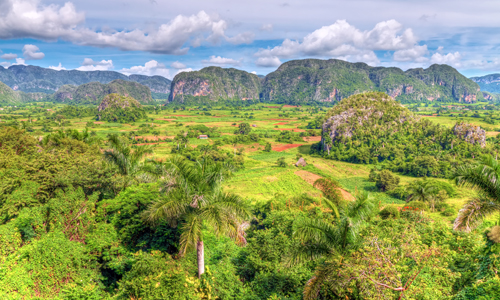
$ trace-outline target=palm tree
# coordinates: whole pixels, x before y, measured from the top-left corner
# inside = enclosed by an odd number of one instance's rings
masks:
[[[201,277],[205,270],[204,261],[203,225],[207,225],[217,236],[225,235],[235,240],[239,244],[245,244],[244,231],[249,223],[245,222],[251,217],[250,210],[238,196],[221,192],[220,184],[228,173],[228,168],[224,164],[205,161],[197,162],[193,164],[185,159],[177,157],[164,164],[167,179],[164,183],[163,190],[166,194],[164,197],[152,202],[148,209],[144,212],[143,217],[146,222],[154,224],[161,220],[166,220],[172,227],[176,227],[179,222],[183,225],[179,226],[181,231],[179,253],[181,257],[191,250],[196,249],[197,253],[198,276]]]
[[[438,191],[435,186],[431,185],[428,181],[424,180],[414,181],[409,187],[408,190],[409,197],[408,195],[407,201],[416,201],[429,202],[435,196]]]
[[[310,260],[314,260],[321,257],[326,257],[325,263],[317,269],[315,274],[308,282],[304,290],[304,299],[317,299],[318,294],[323,284],[327,281],[330,276],[334,276],[333,258],[344,255],[348,251],[357,247],[360,243],[362,238],[359,233],[364,223],[374,213],[375,205],[367,193],[362,193],[357,195],[356,199],[339,208],[334,203],[327,199],[324,199],[325,204],[336,214],[336,221],[333,223],[329,223],[321,219],[302,219],[297,221],[295,225],[294,237],[299,239],[302,242],[294,250],[289,263],[293,265]]]
[[[121,175],[125,177],[143,177],[147,174],[151,174],[151,170],[144,164],[143,158],[148,154],[152,154],[153,152],[151,148],[147,146],[143,146],[131,148],[128,143],[117,135],[113,134],[108,136],[108,142],[111,148],[105,151],[104,152],[104,160],[116,167]],[[127,180],[124,181],[124,189],[127,184]]]
[[[468,232],[475,228],[480,223],[483,218],[496,212],[500,211],[500,183],[498,179],[500,178],[500,165],[496,159],[491,156],[485,157],[476,165],[463,166],[457,169],[454,179],[457,185],[472,188],[478,190],[478,196],[474,198],[460,210],[454,224],[454,230],[464,230]]]

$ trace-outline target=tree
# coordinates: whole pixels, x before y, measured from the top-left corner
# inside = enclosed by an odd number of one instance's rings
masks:
[[[486,156],[476,165],[470,165],[459,167],[456,172],[454,178],[457,185],[478,190],[478,196],[474,198],[461,209],[454,223],[454,230],[463,230],[468,232],[475,228],[485,217],[494,213],[500,211],[500,183],[498,179],[500,178],[500,165],[496,159],[491,156]]]
[[[408,191],[408,195],[407,201],[416,201],[429,202],[430,198],[432,198],[438,191],[436,187],[431,184],[426,180],[420,180],[414,182],[409,186]]]
[[[121,175],[125,177],[124,184],[124,189],[128,184],[128,177],[143,177],[153,173],[152,170],[145,165],[143,159],[148,154],[152,154],[153,152],[151,148],[146,146],[135,147],[133,150],[126,141],[115,134],[108,135],[108,142],[111,148],[104,152],[104,160],[116,167]]]
[[[384,192],[386,191],[390,191],[397,187],[399,185],[400,179],[399,177],[394,175],[393,173],[388,170],[382,170],[377,176],[375,181],[376,183],[377,188]]]
[[[240,123],[239,125],[238,134],[247,135],[251,132],[252,129],[249,123]]]
[[[340,256],[346,255],[349,251],[357,248],[362,240],[362,238],[359,233],[365,222],[374,213],[375,205],[367,193],[357,195],[355,201],[345,203],[339,207],[327,199],[322,202],[335,213],[335,222],[328,222],[323,219],[309,218],[300,219],[296,221],[293,236],[302,242],[295,248],[289,261],[291,265],[323,257],[326,259],[325,263],[317,268],[315,276],[309,280],[304,292],[305,298],[314,299],[314,297],[306,296],[317,294],[323,284],[331,274],[330,270],[327,266],[334,261]]]
[[[249,209],[240,197],[221,191],[220,184],[228,173],[228,166],[207,160],[192,164],[183,158],[174,158],[163,165],[170,178],[164,182],[164,188],[165,196],[152,202],[148,209],[144,212],[143,217],[146,222],[154,224],[161,220],[165,220],[174,228],[181,222],[180,250],[178,254],[182,256],[187,252],[195,248],[197,252],[198,276],[201,277],[205,270],[204,265],[204,248],[202,227],[205,223],[217,236],[227,235],[239,244],[246,244],[244,231],[248,224],[246,220],[250,219],[251,214]]]
[[[270,143],[266,143],[264,151],[267,152],[271,152],[272,148],[271,149],[271,144]]]
[[[280,157],[276,162],[276,163],[278,167],[283,167],[284,169],[287,165],[284,157]]]

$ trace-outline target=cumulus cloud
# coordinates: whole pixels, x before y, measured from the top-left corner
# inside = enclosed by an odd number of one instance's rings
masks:
[[[180,62],[176,61],[174,62],[173,62],[170,66],[175,69],[185,69],[186,67],[186,65]]]
[[[59,71],[62,70],[66,70],[66,68],[62,66],[62,65],[59,61],[59,65],[57,66],[50,66],[47,68]]]
[[[438,52],[432,55],[430,60],[432,64],[446,64],[455,67],[460,67],[462,66],[461,61],[462,55],[458,52],[450,53],[446,54],[442,54]]]
[[[265,57],[270,58],[276,62],[276,58],[289,58],[298,56],[327,57],[333,57],[342,58],[350,60],[363,59],[368,63],[378,63],[374,50],[385,50],[394,51],[408,49],[414,47],[418,40],[411,29],[404,29],[402,24],[394,20],[390,20],[378,23],[371,30],[363,31],[358,29],[344,20],[338,20],[334,24],[320,28],[305,36],[302,41],[293,40],[287,39],[280,45],[270,49],[262,49],[256,53],[257,57],[261,58]],[[260,64],[266,60],[260,60]]]
[[[23,55],[26,60],[39,60],[44,58],[45,56],[45,54],[41,52],[37,46],[29,44],[28,44],[23,47]]]
[[[17,58],[17,54],[7,53],[5,54],[4,54],[1,56],[0,57],[3,59],[8,60],[12,60],[16,58]]]
[[[183,72],[192,71],[192,68],[186,68],[185,64],[183,68],[176,68],[176,70],[172,70],[168,69],[165,65],[155,60],[150,60],[152,61],[146,62],[144,66],[134,66],[130,68],[125,68],[119,71],[126,75],[137,74],[150,76],[157,75],[165,77],[171,79],[178,73]],[[183,64],[177,62],[176,66],[179,67]],[[171,64],[174,65],[175,63]]]
[[[94,61],[93,59],[89,58],[85,58],[83,62],[82,61],[82,66],[76,69],[76,70],[85,71],[106,71],[114,68],[112,60],[108,60]]]
[[[277,67],[281,65],[281,62],[279,58],[275,56],[270,56],[272,57],[259,57],[255,62],[256,65],[260,67]]]
[[[145,31],[140,29],[117,31],[104,30],[96,31],[82,25],[85,21],[85,14],[77,11],[75,7],[70,1],[61,6],[41,4],[40,0],[0,0],[0,39],[23,38],[32,38],[53,41],[60,39],[83,45],[101,47],[112,47],[127,51],[145,51],[155,53],[182,55],[187,53],[189,48],[185,45],[190,43],[192,47],[200,46],[203,42],[218,43],[223,40],[234,44],[249,43],[253,40],[253,33],[244,33],[231,37],[226,36],[225,31],[229,24],[224,20],[220,19],[218,15],[210,15],[203,11],[191,16],[179,15],[166,24],[162,24],[154,30]]]
[[[241,61],[229,58],[225,58],[220,56],[211,55],[209,60],[202,60],[202,63],[206,65],[229,66],[227,65],[236,66],[241,66]]]
[[[422,46],[415,46],[412,48],[403,50],[399,50],[394,52],[393,58],[395,61],[404,62],[410,61],[419,62],[424,62],[429,61],[427,57],[424,56],[428,54],[427,44]]]
[[[14,63],[4,62],[0,63],[1,66],[5,67],[9,67],[13,65],[26,65],[25,62],[25,60],[21,58],[16,58],[16,62]]]

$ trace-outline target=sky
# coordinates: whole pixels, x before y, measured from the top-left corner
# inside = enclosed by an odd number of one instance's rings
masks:
[[[289,60],[309,58],[328,59],[334,58],[355,62],[364,62],[372,66],[398,67],[404,70],[420,67],[425,68],[435,63],[451,65],[468,77],[500,72],[500,1],[428,0],[411,1],[407,0],[251,0],[84,0],[63,1],[53,0],[0,0],[0,65],[6,67],[17,64],[33,65],[55,69],[112,70],[127,74],[160,75],[171,79],[179,72],[197,70],[207,66],[231,67],[263,75],[273,72],[281,64]]]

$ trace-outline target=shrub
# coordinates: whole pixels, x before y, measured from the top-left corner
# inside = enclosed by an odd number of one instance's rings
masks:
[[[400,213],[397,207],[390,205],[391,206],[387,206],[382,210],[379,213],[382,219],[395,218],[399,218],[400,214]]]
[[[278,167],[283,167],[284,169],[287,165],[285,161],[285,158],[284,157],[280,157],[277,161],[276,163]]]
[[[456,210],[452,207],[447,207],[441,214],[444,216],[452,216],[456,214]]]
[[[392,190],[398,186],[400,181],[400,177],[396,176],[391,172],[387,170],[382,170],[376,177],[375,181],[376,183],[377,188],[382,191],[388,191]]]

